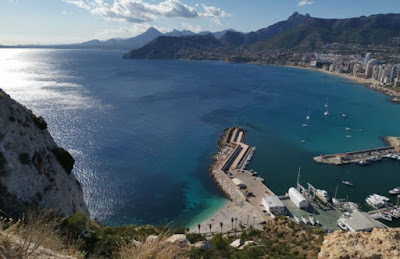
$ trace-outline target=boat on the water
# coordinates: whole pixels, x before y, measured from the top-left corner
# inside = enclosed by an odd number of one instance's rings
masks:
[[[351,128],[347,127],[344,129],[347,131],[351,131]]]
[[[308,125],[306,124],[302,124],[302,127],[308,127]]]
[[[353,183],[352,183],[348,181],[342,181],[342,183],[348,186],[353,186]]]
[[[327,191],[325,190],[317,189],[316,192],[316,194],[318,197],[319,198],[324,202],[329,202],[330,198]]]
[[[382,158],[378,156],[374,156],[369,159],[372,161],[378,161],[382,160]]]
[[[304,143],[305,143],[305,140],[302,140],[299,142]]]
[[[351,138],[353,136],[349,135],[346,135],[346,138]]]
[[[370,163],[366,160],[361,160],[360,162],[359,160],[359,165],[367,165]]]
[[[343,118],[347,118],[347,115],[343,113],[342,116]]]
[[[397,187],[389,191],[389,194],[396,195],[400,194],[400,187]]]
[[[379,212],[379,215],[381,219],[388,221],[392,221],[392,217],[388,214],[387,213],[383,213]]]

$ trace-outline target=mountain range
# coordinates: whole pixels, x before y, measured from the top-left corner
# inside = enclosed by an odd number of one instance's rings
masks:
[[[210,51],[215,53],[215,47],[218,47],[219,57],[221,52],[231,53],[237,51],[242,51],[253,52],[267,50],[285,50],[303,52],[321,50],[331,43],[350,44],[361,46],[376,45],[390,47],[397,47],[400,37],[400,14],[381,14],[343,19],[325,19],[312,17],[308,14],[304,15],[294,12],[287,20],[279,22],[267,27],[254,32],[246,33],[241,33],[233,31],[226,31],[221,38],[212,38],[207,35],[201,35],[187,36],[182,38],[172,37],[169,40],[164,37],[158,37],[146,45],[140,48],[132,50],[124,55],[125,58],[188,58],[187,52],[192,51],[192,56],[196,56],[201,59],[200,51],[210,56]],[[203,37],[203,44],[199,50],[192,43],[200,41],[199,37]]]

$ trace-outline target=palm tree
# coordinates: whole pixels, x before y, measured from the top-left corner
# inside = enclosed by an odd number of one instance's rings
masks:
[[[200,230],[201,226],[202,225],[198,224],[199,233],[200,235]]]
[[[220,222],[221,232],[222,233],[223,222]]]
[[[234,219],[235,218],[231,217],[232,229],[233,232],[233,225]]]
[[[212,224],[209,224],[210,234],[212,234],[211,230],[212,228]]]

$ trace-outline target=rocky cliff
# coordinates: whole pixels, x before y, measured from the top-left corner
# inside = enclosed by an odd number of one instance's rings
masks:
[[[28,109],[11,98],[0,89],[0,209],[3,214],[18,217],[27,209],[36,207],[48,209],[54,209],[67,216],[79,211],[88,215],[89,213],[83,198],[83,194],[81,186],[71,171],[73,167],[74,160],[68,152],[57,145],[48,131],[46,122],[41,117],[37,117]]]
[[[399,227],[394,229],[374,229],[371,233],[359,232],[361,233],[337,231],[326,236],[318,258],[322,259],[345,258],[387,258],[400,258],[400,231]]]

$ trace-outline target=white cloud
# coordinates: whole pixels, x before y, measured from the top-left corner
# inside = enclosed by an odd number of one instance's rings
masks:
[[[195,7],[199,7],[198,3],[193,7],[183,3],[179,0],[165,0],[156,4],[149,3],[143,0],[114,0],[112,4],[108,4],[103,0],[62,0],[65,2],[89,11],[93,14],[99,15],[108,20],[115,21],[137,23],[144,23],[152,21],[158,18],[167,17],[196,18],[208,18],[217,19],[221,17],[231,16],[219,8],[212,6],[201,5],[205,12],[198,12]]]
[[[200,25],[194,26],[190,24],[185,23],[181,23],[182,26],[184,30],[189,30],[195,33],[198,33],[204,30],[202,28]]]
[[[301,1],[297,4],[297,6],[301,6],[310,5],[314,3],[313,1],[303,0]]]
[[[221,9],[214,6],[207,6],[203,4],[201,5],[205,12],[203,13],[198,14],[202,17],[211,18],[215,18],[231,16],[231,14],[227,14],[226,12]]]
[[[63,0],[64,2],[75,5],[75,6],[88,10],[90,10],[90,7],[82,0]]]

